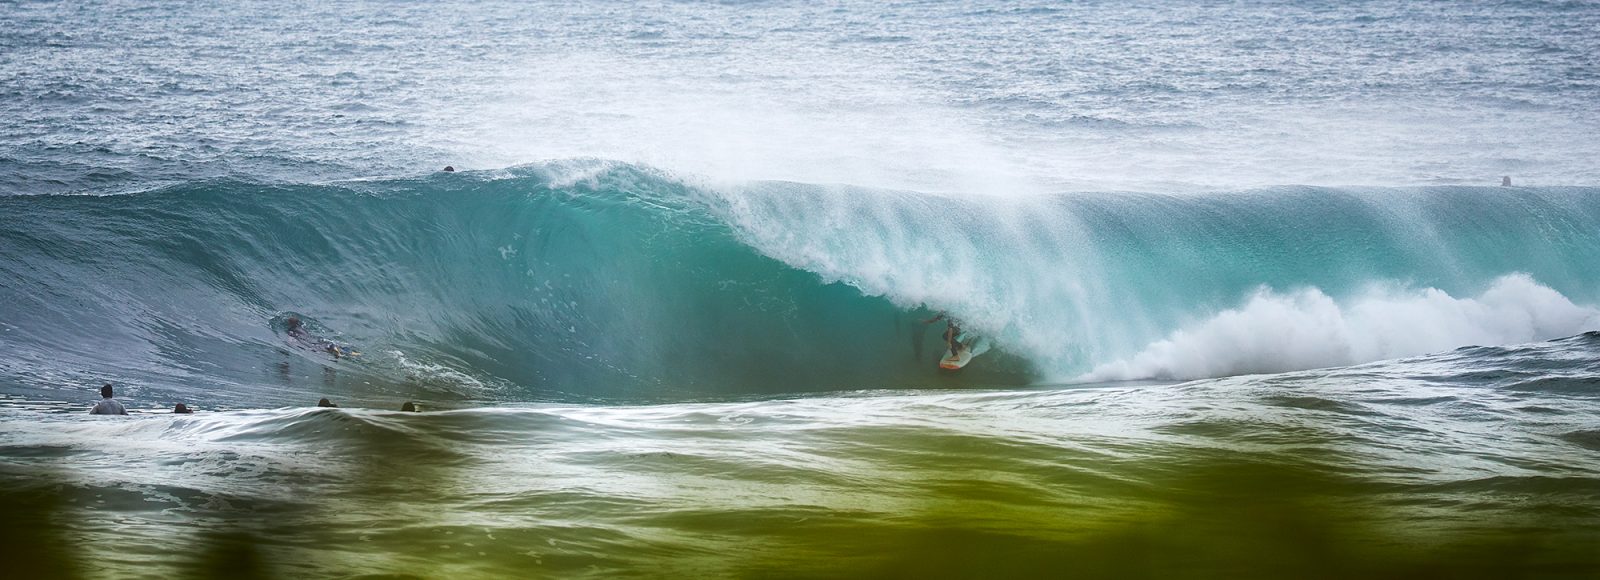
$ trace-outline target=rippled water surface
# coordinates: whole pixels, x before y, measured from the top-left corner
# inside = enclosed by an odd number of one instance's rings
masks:
[[[12,485],[48,485],[58,536],[117,546],[75,564],[90,574],[163,576],[205,565],[206,546],[226,556],[240,540],[267,571],[283,575],[360,573],[628,576],[987,575],[993,573],[1073,573],[1087,576],[1350,575],[1493,577],[1506,573],[1578,578],[1595,572],[1600,523],[1600,402],[1595,396],[1594,335],[1546,344],[1466,352],[1324,372],[1246,377],[1190,383],[970,392],[872,391],[825,396],[651,405],[540,405],[407,413],[359,409],[283,409],[86,419],[71,411],[6,405],[0,455]]]
[[[217,177],[319,180],[402,173],[452,164],[478,169],[590,155],[727,178],[784,179],[935,190],[1142,187],[1171,183],[1224,187],[1294,184],[1378,184],[1496,183],[1507,172],[1530,185],[1595,184],[1597,69],[1599,11],[1583,2],[1186,2],[1134,5],[1123,3],[533,3],[511,2],[391,4],[344,1],[198,6],[176,3],[7,3],[0,38],[0,192],[78,191]]]
[[[13,578],[548,577],[1600,578],[1600,84],[1600,9],[1590,2],[480,2],[68,3],[0,0],[0,558]],[[995,347],[956,373],[940,371],[942,315]],[[133,415],[87,416],[105,381]]]

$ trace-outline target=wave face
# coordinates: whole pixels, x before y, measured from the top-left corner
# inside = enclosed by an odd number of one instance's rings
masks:
[[[360,398],[393,395],[462,398],[643,397],[911,386],[987,385],[1070,380],[1181,379],[1340,365],[1480,344],[1526,343],[1595,329],[1600,226],[1600,191],[1590,188],[1281,189],[1182,196],[1108,193],[1013,197],[959,197],[768,181],[734,188],[692,184],[646,168],[607,162],[567,162],[501,172],[329,185],[263,185],[221,180],[116,196],[17,196],[0,198],[0,268],[5,380],[11,389],[55,389],[107,379],[158,392],[169,389],[242,405],[295,400],[313,391]],[[918,320],[946,310],[999,347],[956,376],[933,370],[941,328]],[[335,359],[284,332],[287,316],[302,317],[314,338],[351,347],[363,355]]]
[[[805,186],[764,186],[730,198],[732,219],[756,247],[791,264],[890,298],[903,307],[927,305],[950,309],[1024,359],[1046,380],[1187,379],[1333,366],[1433,352],[1470,344],[1510,344],[1572,335],[1600,325],[1593,261],[1600,251],[1599,206],[1593,188],[1512,189],[1463,187],[1347,189],[1300,187],[1204,195],[1096,194],[964,199]]]
[[[6,323],[7,374],[24,385],[47,386],[109,378],[150,385],[173,384],[259,400],[256,383],[307,383],[324,393],[333,382],[338,390],[422,390],[437,396],[491,397],[649,395],[689,392],[765,391],[904,384],[933,366],[936,332],[919,333],[920,363],[908,333],[926,328],[885,301],[783,264],[744,245],[700,200],[703,193],[636,168],[620,168],[563,183],[549,171],[532,169],[499,179],[455,178],[323,186],[264,186],[228,182],[199,184],[125,196],[32,196],[0,199],[8,215],[26,216],[3,229]],[[306,320],[314,337],[352,346],[363,355],[338,361],[285,335],[283,321],[291,314]],[[967,380],[1025,382],[1019,360],[1000,364]],[[324,363],[338,372],[319,378]]]

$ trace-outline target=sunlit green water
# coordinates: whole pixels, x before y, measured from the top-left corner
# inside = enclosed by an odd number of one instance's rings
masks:
[[[909,577],[1590,577],[1600,569],[1600,429],[1600,406],[1587,379],[1549,380],[1589,369],[1580,338],[1529,349],[1483,350],[1348,369],[1184,384],[960,393],[885,391],[816,397],[633,406],[520,406],[417,413],[311,408],[98,419],[11,404],[0,419],[0,458],[10,511],[4,546],[26,552],[34,569],[94,577],[205,575],[212,564],[234,575],[246,564],[271,577],[397,574],[425,577],[817,577],[854,576]],[[1530,379],[1505,360],[1543,366],[1545,378]]]
[[[1600,206],[1599,9],[1583,2],[862,2],[572,3],[506,2],[193,4],[0,1],[0,578],[592,577],[1600,578],[1600,334]],[[959,375],[933,371],[938,329],[917,322],[943,310],[998,346]],[[102,381],[114,381],[135,417],[88,418],[85,405]],[[302,316],[318,337],[367,351],[341,360],[283,332],[288,316]],[[191,417],[152,412],[181,400],[201,410]],[[303,407],[327,395],[346,409]],[[410,398],[426,413],[391,411]]]

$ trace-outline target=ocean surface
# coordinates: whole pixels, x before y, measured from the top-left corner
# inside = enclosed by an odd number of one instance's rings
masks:
[[[1600,106],[1600,5],[1588,2],[487,2],[67,3],[0,1],[0,547],[19,577],[571,577],[1600,578]],[[958,372],[941,371],[943,313],[995,347]],[[88,417],[106,381],[133,415]]]

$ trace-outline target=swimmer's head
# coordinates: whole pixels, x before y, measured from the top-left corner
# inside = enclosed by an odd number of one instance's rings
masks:
[[[112,398],[114,394],[113,388],[111,383],[105,383],[101,388],[100,392],[104,398]]]

